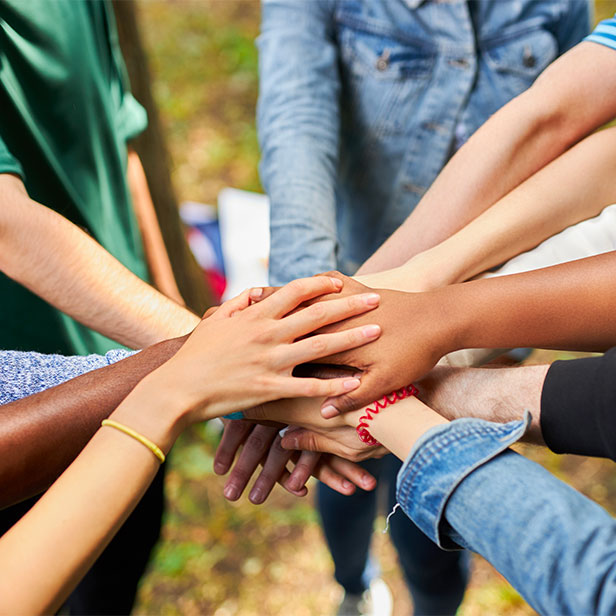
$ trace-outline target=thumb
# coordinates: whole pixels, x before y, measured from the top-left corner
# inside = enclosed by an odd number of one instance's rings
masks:
[[[331,447],[328,442],[330,439],[310,431],[302,429],[295,429],[286,433],[282,439],[281,446],[285,449],[331,453]]]
[[[383,384],[372,372],[368,371],[363,373],[360,386],[355,390],[347,394],[343,394],[339,396],[333,396],[326,399],[321,406],[321,413],[324,418],[329,419],[343,413],[350,412],[364,407],[370,404],[392,390],[392,384]]]

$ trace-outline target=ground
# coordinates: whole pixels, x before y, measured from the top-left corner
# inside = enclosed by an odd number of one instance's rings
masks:
[[[332,578],[332,566],[320,532],[311,496],[299,500],[277,489],[264,506],[253,506],[245,499],[232,505],[222,498],[223,480],[212,473],[212,457],[217,437],[214,429],[202,426],[185,435],[173,451],[167,481],[168,509],[162,539],[140,593],[136,614],[243,616],[312,616],[332,613],[340,594]],[[141,22],[154,76],[154,92],[160,108],[173,160],[173,178],[180,199],[214,203],[218,192],[224,185],[260,191],[257,168],[258,154],[254,116],[257,93],[257,55],[254,43],[258,30],[258,5],[255,1],[213,0],[196,2],[140,1]],[[558,456],[537,448],[523,447],[523,452],[607,508],[616,511],[616,479],[611,462],[568,456]],[[483,560],[475,557],[471,585],[460,611],[461,616],[521,615],[534,613],[508,583]],[[396,616],[410,614],[410,602],[396,563],[396,556],[386,535],[375,533],[375,549],[396,599]],[[614,14],[616,2],[597,2],[596,19]],[[536,351],[529,362],[551,361],[557,354]],[[379,530],[385,526],[382,514],[375,524]]]

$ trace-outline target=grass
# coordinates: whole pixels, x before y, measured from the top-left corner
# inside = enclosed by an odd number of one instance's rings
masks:
[[[136,613],[193,616],[267,616],[271,615],[308,616],[332,613],[340,594],[332,578],[332,566],[320,532],[311,496],[299,500],[277,489],[265,506],[255,507],[246,500],[231,504],[222,497],[223,480],[212,473],[212,457],[218,435],[208,426],[196,428],[181,439],[171,457],[167,483],[168,509],[161,542],[140,591]],[[258,33],[259,5],[253,0],[151,1],[140,2],[142,25],[154,75],[154,87],[172,156],[174,181],[181,199],[215,203],[218,192],[224,185],[260,191],[257,169],[258,153],[254,115],[258,87],[255,39]],[[538,448],[524,447],[522,451],[614,513],[616,509],[616,483],[611,462],[556,455]],[[470,586],[460,616],[525,615],[534,613],[504,579],[481,559],[476,557]],[[383,575],[394,590],[397,616],[410,613],[409,599],[397,565],[395,553],[387,537],[377,532],[373,545],[383,567]],[[616,1],[597,2],[596,18],[606,18],[616,11]],[[532,361],[550,361],[557,355],[537,352]],[[379,528],[384,526],[383,515],[376,521]]]

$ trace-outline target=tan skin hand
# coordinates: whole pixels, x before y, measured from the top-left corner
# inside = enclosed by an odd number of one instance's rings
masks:
[[[358,349],[337,353],[319,360],[325,363],[352,366],[362,372],[361,386],[351,393],[326,400],[323,407],[324,417],[332,417],[340,411],[345,412],[367,405],[386,394],[407,385],[429,372],[443,355],[455,345],[450,333],[444,325],[449,321],[444,315],[451,309],[446,302],[436,302],[433,293],[408,293],[378,289],[381,300],[378,308],[370,317],[382,327],[382,334],[379,340],[363,351]],[[366,321],[360,315],[323,328],[319,332],[331,332],[342,331],[348,327],[356,327]],[[345,281],[343,293],[363,293],[367,287],[356,281],[333,273]]]
[[[373,341],[381,334],[378,326],[371,324],[331,335],[319,334],[306,339],[301,339],[314,330],[350,316],[373,310],[380,300],[374,292],[359,297],[336,297],[342,286],[341,280],[325,277],[315,277],[290,283],[262,302],[251,306],[248,291],[222,305],[208,318],[202,321],[175,356],[173,362],[163,365],[158,371],[158,376],[180,391],[188,411],[186,421],[203,420],[284,396],[311,396],[336,395],[359,386],[358,378],[346,378],[327,380],[293,377],[292,372],[296,365],[316,360],[321,356]],[[297,306],[320,295],[333,293],[336,298],[292,314]],[[207,363],[204,367],[204,349],[208,349]]]

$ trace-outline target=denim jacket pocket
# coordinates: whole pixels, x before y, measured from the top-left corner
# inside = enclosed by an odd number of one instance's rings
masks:
[[[398,40],[394,37],[360,30],[341,25],[338,32],[340,41],[341,59],[342,96],[346,97],[349,116],[343,119],[344,127],[356,135],[362,135],[362,144],[379,135],[398,134],[404,130],[415,108],[415,102],[428,85],[434,69],[436,52],[426,46],[412,44]]]
[[[490,43],[485,44],[484,49],[485,58],[488,65],[500,79],[502,87],[515,96],[530,86],[540,74],[558,55],[558,44],[553,34],[546,30],[538,28],[517,33]]]

